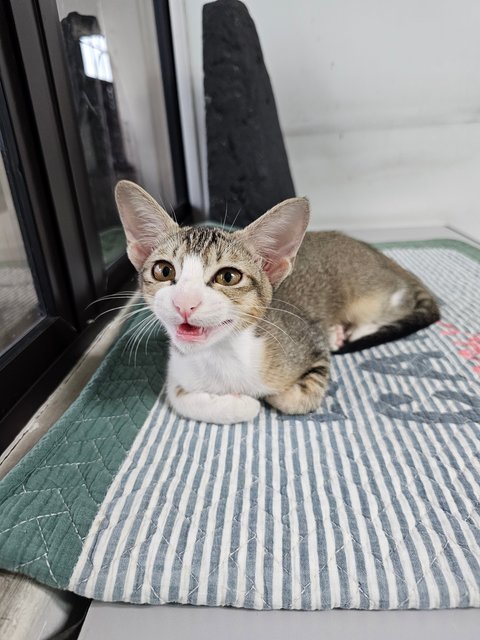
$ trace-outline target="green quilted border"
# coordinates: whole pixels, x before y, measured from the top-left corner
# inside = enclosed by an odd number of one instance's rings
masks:
[[[134,363],[126,347],[134,321],[127,323],[120,337],[110,350],[104,361],[75,402],[23,460],[0,482],[0,567],[21,572],[51,586],[66,588],[88,532],[110,485],[155,402],[164,384],[167,343],[164,337],[150,339],[147,352],[143,341],[137,350]],[[480,250],[454,239],[376,244],[380,248],[450,248],[479,261]]]
[[[445,248],[457,251],[477,261],[480,261],[480,249],[472,245],[465,242],[453,239],[433,239],[429,240],[410,241],[392,242],[388,242],[374,243],[375,246],[380,249],[409,248]]]
[[[155,402],[164,383],[167,343],[164,337],[149,340],[147,352],[143,343],[134,357],[125,348],[134,322],[130,322],[97,371],[79,396],[62,417],[0,484],[0,567],[10,570],[19,571],[53,587],[66,588],[87,534],[110,485]]]

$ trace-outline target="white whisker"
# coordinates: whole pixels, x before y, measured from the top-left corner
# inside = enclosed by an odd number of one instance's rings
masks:
[[[274,339],[275,339],[282,349],[284,353],[286,353],[285,349],[278,338],[271,332],[266,329],[266,328],[259,325],[257,325],[258,329],[262,331],[270,336]],[[245,315],[249,317],[255,318],[256,320],[261,321],[262,319],[249,314],[247,314],[244,312],[240,312],[240,314]],[[233,331],[238,334],[240,333],[240,329],[234,327]],[[270,323],[278,329],[279,329],[277,326],[272,323]],[[237,317],[241,317],[240,315]],[[288,334],[286,334],[289,338]]]
[[[95,304],[105,301],[120,299],[126,299],[124,300],[132,299],[136,296],[140,295],[138,290],[133,291],[119,292],[112,294],[107,295],[98,298],[85,307],[86,309]]]
[[[274,323],[264,318],[258,317],[252,314],[248,314],[244,311],[240,311],[240,313],[247,317],[253,318],[258,322],[265,322],[284,334],[285,335],[291,340],[294,342],[294,340],[289,334]]]
[[[237,212],[231,225],[230,226],[229,232],[231,233],[232,231],[239,214],[240,214],[242,207],[240,207]]]
[[[133,332],[133,334],[129,337],[124,346],[122,353],[123,354],[129,346],[132,340],[135,340],[137,333],[146,322],[150,320],[150,315],[154,316],[152,312],[149,313],[151,314],[144,318],[139,321],[132,327],[126,330],[122,336],[122,340],[128,334]]]
[[[136,368],[137,356],[139,347],[143,338],[149,330],[153,322],[154,324],[157,320],[155,316],[154,318],[150,319],[150,320],[142,330],[137,341],[135,352],[134,361],[134,365]]]
[[[146,339],[145,348],[145,355],[147,355],[149,341],[153,334],[154,339],[156,337],[156,333],[158,329],[159,322],[154,322],[156,323],[152,323],[151,327]]]
[[[302,313],[303,311],[302,309],[291,303],[284,300],[282,300],[273,296],[272,301],[273,302],[277,301],[278,302],[288,305],[293,308],[294,308]]]
[[[141,312],[149,308],[144,304],[138,305],[133,305],[124,305],[107,310],[97,315],[92,321],[94,322],[104,315],[110,313],[120,310],[125,309],[125,310],[131,306],[141,306],[141,308],[129,312],[124,315],[123,318],[124,319]]]
[[[310,324],[303,317],[299,316],[299,315],[287,310],[276,308],[278,307],[264,306],[259,306],[259,308],[266,310],[278,311],[292,316],[297,318],[307,325]]]

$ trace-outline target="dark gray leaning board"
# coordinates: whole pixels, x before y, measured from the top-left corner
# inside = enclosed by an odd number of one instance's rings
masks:
[[[203,5],[203,48],[205,113],[208,159],[208,179],[210,206],[210,220],[243,227],[282,200],[295,196],[295,192],[276,108],[274,95],[254,23],[245,5],[237,0],[219,0]]]

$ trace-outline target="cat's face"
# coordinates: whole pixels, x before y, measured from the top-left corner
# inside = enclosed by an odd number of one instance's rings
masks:
[[[257,322],[271,301],[272,286],[257,257],[253,255],[238,237],[215,228],[200,227],[181,229],[162,240],[145,262],[140,273],[140,282],[146,299],[168,333],[173,344],[182,351],[198,349],[222,340],[230,334],[240,331]]]
[[[292,270],[294,259],[303,238],[308,222],[308,202],[301,198],[288,200],[272,209],[244,230],[231,233],[212,227],[180,228],[150,196],[135,184],[121,180],[116,189],[117,203],[127,238],[127,249],[130,259],[139,272],[140,282],[145,299],[168,333],[172,343],[183,352],[205,348],[253,325],[263,316],[272,298],[272,291]]]

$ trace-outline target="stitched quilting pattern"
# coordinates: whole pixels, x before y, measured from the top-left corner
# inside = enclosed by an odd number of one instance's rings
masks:
[[[167,344],[160,340],[149,343],[148,358],[143,350],[138,354],[135,367],[125,345],[131,335],[127,326],[125,332],[80,396],[51,430],[11,473],[0,483],[0,566],[27,574],[52,586],[66,588],[74,566],[83,547],[84,540],[107,491],[156,399],[164,381]]]
[[[228,426],[212,425],[180,419],[170,411],[159,391],[163,383],[164,342],[150,341],[147,356],[140,345],[136,367],[129,363],[121,340],[77,402],[25,461],[7,477],[0,490],[0,560],[3,566],[97,599],[152,603],[175,602],[255,608],[424,608],[480,606],[480,411],[478,375],[456,342],[479,334],[479,301],[480,263],[450,248],[388,249],[388,254],[419,275],[441,300],[443,321],[406,339],[362,352],[333,358],[332,378],[326,398],[317,413],[287,418],[265,407],[254,423]]]

